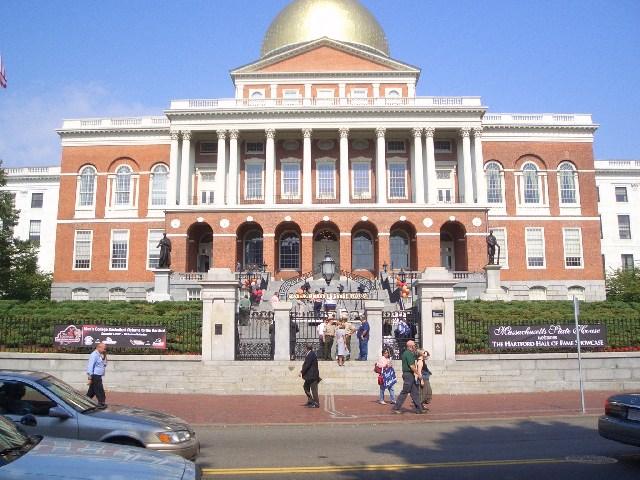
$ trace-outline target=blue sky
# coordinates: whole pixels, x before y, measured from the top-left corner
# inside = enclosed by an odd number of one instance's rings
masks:
[[[258,59],[262,38],[274,16],[289,0],[45,0],[0,0],[0,50],[5,62],[10,88],[0,91],[0,156],[5,166],[59,165],[61,148],[55,131],[64,118],[158,114],[175,98],[224,98],[234,96],[228,70]],[[640,134],[637,120],[640,107],[640,0],[362,0],[385,28],[393,57],[423,69],[417,95],[480,95],[491,112],[549,112],[590,113],[601,126],[596,135],[595,152],[597,159],[640,158]]]

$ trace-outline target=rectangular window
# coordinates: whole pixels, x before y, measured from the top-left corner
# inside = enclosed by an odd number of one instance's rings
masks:
[[[245,199],[250,200],[263,200],[263,165],[260,163],[248,163],[246,166],[246,184]]]
[[[450,170],[437,170],[436,173],[437,179],[442,180],[447,180],[451,178],[451,175],[452,171]]]
[[[43,204],[43,193],[37,193],[33,192],[31,196],[31,208],[42,208]]]
[[[618,219],[619,239],[631,239],[630,220],[629,215],[617,215]]]
[[[405,143],[403,140],[390,140],[388,141],[387,142],[387,152],[390,153],[404,153],[406,152],[406,148]]]
[[[201,289],[199,288],[188,288],[187,291],[187,301],[197,301],[201,300]]]
[[[583,256],[581,234],[581,230],[578,228],[564,228],[563,232],[565,268],[583,268]]]
[[[215,200],[215,191],[207,191],[203,190],[202,192],[201,190],[201,196],[200,200],[202,205],[210,205],[214,204]]]
[[[10,201],[11,203],[11,207],[15,209],[16,203],[16,193],[14,192],[9,192]]]
[[[282,197],[286,199],[295,199],[300,197],[300,164],[296,162],[288,162],[286,163],[282,163],[282,186],[281,184]]]
[[[624,203],[628,202],[627,192],[627,188],[625,187],[615,187],[615,192],[616,202],[620,203]]]
[[[74,249],[74,261],[73,265],[75,270],[91,270],[92,236],[93,232],[90,230],[78,230],[75,232]]]
[[[217,142],[200,142],[199,147],[200,145],[200,154],[205,155],[213,155],[217,154],[218,149],[218,145]]]
[[[496,239],[497,244],[500,248],[496,248],[495,255],[495,261],[501,265],[505,268],[508,268],[508,248],[507,233],[506,228],[501,227],[491,229]]]
[[[247,155],[248,154],[264,154],[265,149],[264,148],[264,142],[246,142],[245,146]]]
[[[352,164],[353,186],[353,198],[358,199],[371,199],[370,174],[370,164],[367,162],[355,162]]]
[[[283,90],[283,98],[288,99],[297,99],[299,96],[299,90],[295,89],[287,89]]]
[[[335,176],[335,164],[331,162],[331,163],[326,162],[317,164],[317,198],[322,199],[336,199]]]
[[[129,232],[128,230],[112,230],[111,247],[111,269],[118,270],[126,270],[128,263],[128,254]]]
[[[351,97],[354,98],[367,98],[368,96],[368,90],[365,88],[353,88],[351,91]]]
[[[389,198],[394,199],[407,199],[406,165],[405,163],[389,163]]]
[[[29,237],[29,241],[34,244],[38,246],[40,245],[41,225],[41,220],[30,220]]]
[[[635,267],[634,260],[634,256],[631,254],[622,254],[621,257],[621,265],[624,270],[632,269]]]
[[[527,268],[545,268],[545,253],[544,228],[525,228],[525,237],[527,261]]]
[[[452,201],[452,190],[450,189],[438,189],[438,203],[451,203]]]
[[[600,191],[599,186],[596,186],[597,200],[599,203],[600,201]]]
[[[451,153],[452,149],[451,142],[450,140],[435,140],[434,143],[434,147],[435,153]]]
[[[163,230],[159,230],[149,229],[148,234],[147,269],[157,269],[159,261],[160,254],[160,250],[158,246],[159,241],[162,239],[163,234]]]

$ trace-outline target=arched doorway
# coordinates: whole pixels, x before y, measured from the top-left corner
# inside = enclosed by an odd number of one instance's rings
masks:
[[[416,260],[416,232],[414,226],[407,222],[398,222],[391,227],[389,241],[390,267],[395,270],[402,269],[407,271],[415,270]]]
[[[378,232],[374,225],[369,222],[359,222],[353,228],[351,234],[351,245],[352,271],[367,271],[375,275],[378,269]]]
[[[450,221],[442,225],[440,232],[440,243],[441,265],[451,271],[468,271],[468,261],[466,235],[466,230],[460,222]]]
[[[206,272],[213,266],[213,231],[209,224],[203,222],[197,223],[190,226],[187,233],[187,271],[192,272]]]
[[[320,275],[320,263],[324,259],[325,253],[328,252],[336,263],[336,272],[340,271],[340,235],[338,227],[333,222],[323,222],[315,227],[313,235],[313,259],[312,268],[315,277]]]
[[[237,230],[236,235],[237,241],[236,260],[236,264],[239,263],[242,270],[260,269],[264,262],[263,247],[263,229],[258,223],[252,222],[245,222]]]

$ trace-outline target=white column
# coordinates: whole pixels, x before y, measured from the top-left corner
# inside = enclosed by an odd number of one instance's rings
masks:
[[[275,200],[274,197],[275,162],[275,129],[265,129],[266,139],[266,150],[265,173],[265,205],[273,205]]]
[[[191,131],[183,131],[182,134],[183,139],[182,144],[181,164],[180,185],[180,205],[185,206],[190,204],[191,180],[190,156],[191,152]]]
[[[423,158],[422,154],[423,150],[422,145],[422,128],[417,127],[412,129],[412,131],[414,138],[414,153],[413,158],[414,162],[412,174],[413,186],[414,202],[418,204],[423,204],[425,200],[424,193],[424,177]]]
[[[427,204],[434,205],[437,201],[437,188],[436,190],[437,177],[435,160],[434,137],[435,129],[432,127],[428,127],[424,129],[425,134],[426,152],[426,168],[427,190]]]
[[[482,127],[473,128],[474,142],[475,179],[476,191],[476,203],[485,204],[487,203],[487,192],[486,181],[484,173],[484,164],[482,148]]]
[[[227,205],[237,205],[237,193],[239,164],[238,149],[238,138],[239,134],[238,130],[229,130],[229,170],[227,186]]]
[[[217,130],[218,142],[217,163],[216,168],[216,182],[215,201],[215,205],[221,206],[225,205],[226,164],[226,130]]]
[[[175,131],[171,133],[170,158],[169,173],[167,207],[176,207],[178,198],[179,164],[179,144],[180,132]]]
[[[383,126],[376,129],[377,140],[376,157],[376,176],[377,204],[387,204],[386,157],[386,145],[385,136],[386,130]]]
[[[349,184],[349,149],[348,145],[349,129],[345,127],[339,128],[340,140],[340,205],[347,205],[350,203]]]
[[[312,205],[312,164],[311,145],[312,129],[307,128],[302,130],[303,136],[303,170],[302,174],[303,180],[303,205]]]
[[[471,154],[470,133],[470,128],[463,128],[459,131],[462,138],[464,181],[464,197],[465,203],[473,203],[473,180]]]

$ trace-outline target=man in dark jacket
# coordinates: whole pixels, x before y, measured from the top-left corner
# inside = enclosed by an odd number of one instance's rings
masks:
[[[307,342],[306,347],[307,352],[301,370],[300,375],[304,380],[303,388],[308,400],[307,404],[304,406],[311,408],[319,408],[318,384],[321,380],[319,374],[317,354],[313,351],[313,345]]]

